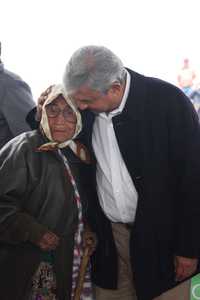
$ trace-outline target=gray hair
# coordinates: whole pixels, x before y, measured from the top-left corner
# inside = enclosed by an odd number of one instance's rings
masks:
[[[67,93],[72,93],[78,90],[82,85],[86,84],[90,88],[97,91],[105,93],[115,81],[121,84],[125,81],[126,70],[125,69],[122,62],[115,54],[105,47],[101,46],[86,46],[81,48],[80,48],[73,54],[68,63],[66,67],[63,79],[63,83],[66,89]]]

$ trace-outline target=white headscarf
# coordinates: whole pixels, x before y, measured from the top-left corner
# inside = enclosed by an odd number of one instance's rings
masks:
[[[80,112],[78,111],[72,102],[66,94],[64,90],[62,85],[54,85],[50,90],[50,91],[42,107],[42,117],[40,123],[40,125],[45,135],[50,141],[47,145],[55,145],[59,148],[63,148],[67,146],[68,145],[73,147],[73,139],[75,139],[80,132],[82,128],[82,124]],[[75,114],[77,119],[76,125],[75,132],[72,138],[61,143],[56,142],[53,140],[49,126],[48,119],[46,111],[46,106],[54,101],[59,95],[63,95],[62,96],[66,102],[71,108]]]
[[[53,150],[57,148],[63,148],[67,146],[69,146],[74,153],[83,161],[87,163],[91,162],[90,156],[85,146],[81,144],[81,143],[77,141],[73,141],[81,131],[82,129],[82,124],[80,112],[77,110],[73,103],[67,95],[62,85],[54,85],[47,89],[47,91],[40,98],[44,97],[44,102],[42,106],[42,115],[40,123],[40,127],[42,130],[44,134],[48,139],[50,142],[44,144],[40,146],[37,150],[40,151],[48,151]],[[62,96],[66,102],[72,109],[76,116],[77,121],[76,124],[75,132],[72,138],[60,143],[53,140],[49,126],[48,119],[46,111],[46,106],[55,100],[59,95],[63,95]]]

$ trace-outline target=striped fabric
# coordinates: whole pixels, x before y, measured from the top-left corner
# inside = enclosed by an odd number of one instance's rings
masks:
[[[78,225],[74,240],[74,254],[73,261],[72,282],[72,293],[71,298],[73,299],[77,283],[81,261],[83,254],[83,242],[82,238],[84,229],[84,226],[82,212],[82,206],[77,186],[69,166],[67,159],[62,153],[60,149],[58,149],[58,153],[62,158],[66,168],[66,170],[72,185],[74,189],[74,193],[75,197],[74,198],[76,202],[78,210]],[[84,280],[82,292],[80,300],[91,300],[93,299],[92,294],[92,290],[90,274],[90,266],[88,266],[85,276],[85,280]]]

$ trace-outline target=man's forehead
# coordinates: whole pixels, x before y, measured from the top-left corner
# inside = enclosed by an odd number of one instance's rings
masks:
[[[83,86],[81,87],[70,96],[76,100],[81,100],[87,98],[88,100],[91,99],[91,100],[98,96],[99,96],[100,92],[93,90],[90,88],[86,86]]]

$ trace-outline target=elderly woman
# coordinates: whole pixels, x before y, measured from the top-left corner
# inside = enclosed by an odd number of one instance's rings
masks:
[[[90,163],[89,155],[85,147],[75,140],[81,129],[81,118],[79,113],[67,97],[61,85],[51,87],[40,102],[39,113],[41,117],[39,129],[24,133],[7,143],[0,152],[0,283],[0,298],[4,300],[48,300],[68,300],[73,298],[77,280],[83,248],[83,233],[85,224],[84,215],[84,208],[88,201],[85,183],[83,192],[80,180],[80,171],[82,166]],[[85,277],[81,299],[92,299],[89,270]]]

